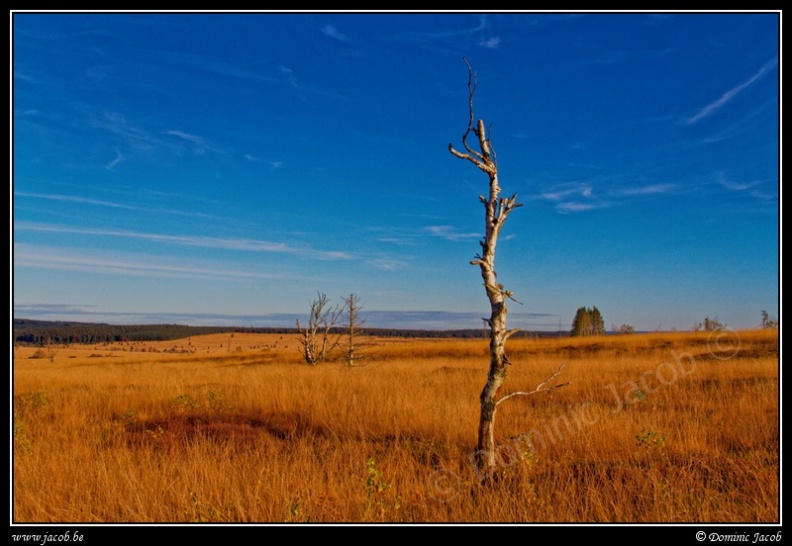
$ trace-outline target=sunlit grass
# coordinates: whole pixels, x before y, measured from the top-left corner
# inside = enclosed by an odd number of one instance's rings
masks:
[[[364,367],[351,369],[333,361],[312,368],[301,364],[296,337],[285,335],[219,334],[169,342],[58,347],[53,358],[31,358],[36,348],[18,347],[14,350],[13,518],[17,522],[513,522],[776,522],[779,518],[779,370],[777,330],[743,332],[651,334],[582,339],[511,339],[508,348],[510,367],[503,394],[532,389],[566,362],[559,381],[571,383],[548,394],[516,397],[499,406],[495,425],[502,468],[495,485],[481,488],[470,460],[476,441],[478,396],[487,378],[486,340],[378,340]]]

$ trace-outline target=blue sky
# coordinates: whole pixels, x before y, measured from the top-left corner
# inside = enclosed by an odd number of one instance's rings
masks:
[[[468,120],[467,58],[479,76],[474,112],[491,128],[503,191],[524,205],[512,212],[502,231],[495,262],[499,278],[522,304],[510,303],[509,326],[533,330],[568,329],[578,306],[598,306],[608,327],[627,323],[640,330],[688,329],[708,316],[737,329],[760,325],[760,310],[779,316],[780,70],[780,13],[202,13],[17,13],[12,13],[13,317],[122,323],[168,323],[255,326],[292,326],[320,290],[336,303],[352,292],[362,299],[369,326],[412,328],[480,328],[489,308],[477,267],[470,265],[484,230],[484,212],[477,195],[487,192],[487,177],[472,165],[449,154],[448,143],[458,148]]]

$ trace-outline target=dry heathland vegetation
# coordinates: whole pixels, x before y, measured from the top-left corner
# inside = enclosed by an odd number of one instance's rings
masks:
[[[168,342],[14,348],[13,368],[13,522],[779,522],[779,346],[777,330],[705,333],[675,333],[556,339],[512,339],[509,344],[509,374],[502,394],[531,390],[566,361],[561,380],[571,384],[547,394],[514,397],[499,406],[496,421],[499,469],[497,478],[480,487],[473,460],[481,390],[486,380],[488,353],[486,340],[378,340],[363,366],[351,368],[331,361],[312,368],[301,363],[297,336],[270,334],[218,334]]]

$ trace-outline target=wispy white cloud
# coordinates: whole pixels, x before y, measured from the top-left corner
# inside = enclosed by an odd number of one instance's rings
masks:
[[[242,154],[244,158],[254,163],[265,163],[264,160],[257,156],[250,154]],[[283,161],[266,161],[266,162],[273,170],[283,168]]]
[[[308,247],[289,245],[285,243],[250,239],[226,238],[198,236],[184,236],[139,232],[124,230],[113,230],[50,225],[46,224],[20,222],[14,224],[14,231],[28,231],[87,235],[144,240],[157,243],[235,251],[274,253],[282,253],[323,260],[346,260],[355,259],[352,254],[342,251],[326,251],[318,250]]]
[[[673,192],[678,188],[677,184],[672,184],[654,184],[627,188],[614,192],[614,195],[629,196],[655,194],[663,194]]]
[[[69,202],[104,207],[151,213],[156,214],[166,214],[191,217],[206,218],[214,218],[214,216],[208,214],[170,209],[166,209],[143,207],[108,201],[76,196],[53,194],[44,194],[29,192],[14,191],[14,196],[25,197],[63,202]]]
[[[22,81],[32,83],[40,83],[36,79],[25,73],[21,72],[15,70],[13,74],[13,78],[15,82]]]
[[[278,74],[274,79],[280,84],[293,90],[301,100],[307,100],[307,95],[319,95],[334,98],[347,100],[344,96],[307,86],[298,78],[295,72],[291,67],[281,64],[276,67]]]
[[[88,112],[88,125],[93,128],[106,131],[119,138],[130,147],[139,150],[149,150],[162,147],[165,143],[142,128],[127,120],[126,117],[118,113],[109,111],[99,112]]]
[[[725,105],[742,91],[753,84],[766,74],[777,65],[778,61],[777,56],[766,63],[754,74],[744,82],[728,90],[716,100],[707,105],[694,115],[688,118],[683,122],[687,125],[691,125],[713,114],[719,109]]]
[[[735,182],[728,180],[723,179],[719,181],[722,186],[732,191],[745,191],[755,187],[759,183],[755,181],[751,182]]]
[[[220,153],[222,151],[212,146],[211,147],[205,139],[197,135],[178,130],[167,130],[166,134],[190,143],[195,147],[191,150],[197,154],[202,154],[208,151],[216,153]]]
[[[560,212],[581,212],[591,210],[599,207],[592,203],[570,201],[557,204],[555,209]]]
[[[620,63],[633,62],[651,62],[670,54],[674,51],[670,48],[655,50],[610,49],[599,45],[579,44],[579,47],[584,50],[588,57],[588,62],[595,65],[612,65]]]
[[[483,38],[479,43],[480,46],[489,49],[496,49],[499,45],[501,41],[500,37],[491,37],[485,40]]]
[[[193,143],[199,146],[204,147],[203,139],[195,135],[176,130],[167,130],[166,134],[174,136]]]
[[[539,194],[538,199],[555,202],[555,210],[562,213],[584,212],[590,210],[602,208],[610,206],[609,203],[602,200],[595,194],[593,188],[590,184],[583,182],[571,182],[567,183],[557,184]]]
[[[76,196],[53,194],[43,194],[31,192],[14,191],[14,196],[35,198],[40,199],[87,204],[92,205],[114,208],[118,208],[134,210],[139,210],[141,208],[114,202]]]
[[[740,181],[736,181],[728,178],[725,172],[721,171],[716,174],[716,179],[719,184],[728,190],[734,192],[743,192],[751,196],[760,200],[767,201],[775,199],[775,195],[762,190],[762,184],[760,180]]]
[[[401,38],[409,41],[429,46],[442,45],[444,50],[459,49],[460,38],[468,40],[471,44],[488,49],[496,49],[501,43],[501,37],[494,34],[490,20],[486,15],[481,15],[476,26],[466,28],[452,29],[447,30],[443,29],[430,32],[410,32]]]
[[[759,179],[737,180],[729,177],[726,171],[719,171],[714,174],[715,183],[725,189],[730,203],[742,210],[751,210],[763,214],[779,215],[778,204],[780,186],[777,180],[770,182]]]
[[[692,142],[697,145],[702,144],[707,145],[737,138],[755,130],[756,125],[764,118],[774,117],[777,118],[778,101],[778,97],[772,97],[747,109],[737,116],[730,116],[722,121],[725,122],[718,124],[716,129],[701,137]]]
[[[476,238],[480,238],[483,234],[471,232],[466,233],[458,232],[454,227],[446,225],[435,225],[431,226],[426,226],[426,231],[433,235],[447,240],[454,241]]]
[[[405,260],[391,257],[381,257],[367,260],[366,263],[377,269],[384,271],[394,271],[403,269],[409,266],[409,262]]]
[[[138,253],[95,251],[82,249],[22,244],[18,243],[14,245],[13,262],[14,267],[19,267],[116,275],[147,277],[216,280],[245,280],[287,278],[286,276],[268,274],[256,271],[245,271],[241,269],[232,269],[223,264],[207,262],[195,263],[185,263],[182,258],[172,260],[167,257]]]
[[[265,161],[259,157],[249,154],[244,154],[243,157],[249,161],[256,163],[265,163]],[[273,171],[282,167],[283,167],[283,161],[267,161],[267,163]]]
[[[600,197],[589,182],[569,182],[555,185],[539,194],[536,198],[555,203],[555,211],[562,213],[575,213],[610,207],[616,204],[614,199],[653,195],[662,195],[679,191],[679,185],[672,183],[645,184],[613,189],[605,191],[607,199]]]
[[[87,119],[86,124],[92,128],[110,133],[113,142],[122,149],[126,150],[128,155],[132,157],[131,151],[137,154],[149,154],[163,151],[173,153],[181,153],[188,149],[202,153],[207,151],[220,152],[201,137],[181,130],[173,129],[163,131],[159,128],[155,129],[129,120],[124,115],[110,111],[95,112],[90,110],[84,113]]]
[[[244,158],[249,161],[256,163],[264,163],[264,160],[256,156],[249,154],[244,154]],[[269,166],[274,170],[279,169],[285,164],[281,161],[268,161]]]
[[[287,85],[301,91],[301,87],[298,82],[292,69],[286,66],[282,65],[278,65],[277,69],[283,80]]]
[[[288,66],[280,64],[263,68],[257,64],[248,66],[219,58],[213,58],[203,54],[190,54],[156,51],[156,61],[168,65],[171,70],[182,70],[186,69],[212,77],[231,78],[237,81],[237,87],[247,85],[252,90],[257,88],[262,84],[295,88],[302,92],[335,98],[347,99],[342,96],[322,90],[302,85],[296,77],[294,71]]]
[[[105,169],[110,170],[112,171],[115,166],[124,159],[124,157],[117,149],[116,151],[116,157],[112,160],[106,165],[105,164]]]
[[[335,40],[343,42],[349,42],[349,37],[340,31],[335,27],[331,25],[325,25],[321,30],[324,35]]]
[[[568,198],[571,196],[592,197],[593,193],[593,189],[588,183],[562,183],[554,186],[540,194],[540,198],[552,201],[560,201]]]
[[[164,61],[177,67],[188,68],[200,72],[209,73],[210,75],[226,77],[257,84],[261,83],[280,84],[284,83],[282,78],[270,73],[237,65],[218,58],[213,59],[205,55],[193,55],[170,52],[157,52],[157,60]]]
[[[379,242],[401,246],[412,244],[414,241],[412,237],[402,236],[383,236],[376,239]]]

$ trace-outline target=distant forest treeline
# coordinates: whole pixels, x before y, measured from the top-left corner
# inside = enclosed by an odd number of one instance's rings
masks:
[[[189,337],[195,335],[229,332],[234,332],[234,328],[214,327],[195,327],[183,325],[171,324],[137,325],[113,325],[101,323],[89,323],[33,320],[27,319],[13,319],[13,333],[15,342],[37,345],[82,343],[87,344],[127,341],[165,341]]]
[[[36,345],[61,344],[88,344],[130,341],[168,341],[206,334],[229,333],[266,333],[289,334],[297,333],[296,328],[282,328],[272,327],[260,328],[208,326],[192,326],[173,324],[129,325],[114,325],[102,323],[91,323],[35,320],[14,318],[13,323],[13,343]],[[381,328],[363,328],[363,335],[390,337],[425,338],[484,338],[484,332],[480,329],[444,330],[395,329]],[[519,332],[517,336],[558,336],[557,332]],[[344,330],[336,329],[339,333]]]

